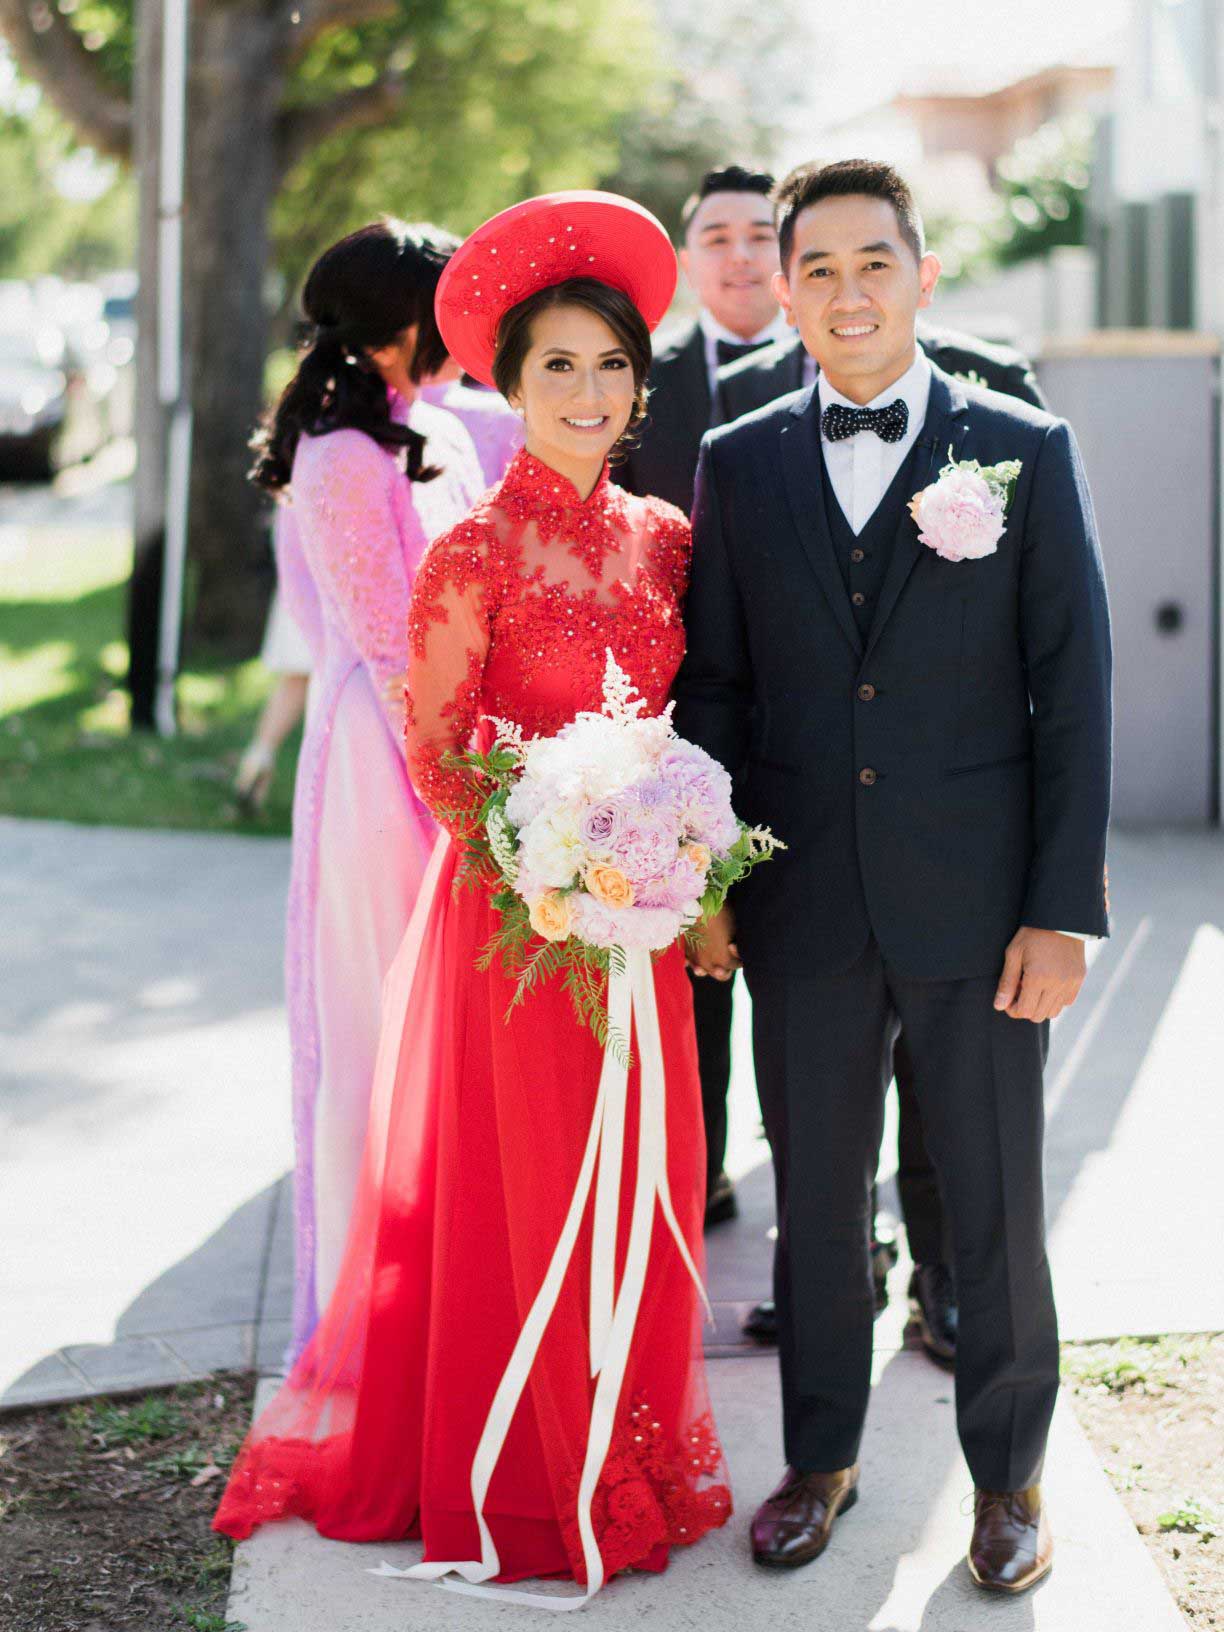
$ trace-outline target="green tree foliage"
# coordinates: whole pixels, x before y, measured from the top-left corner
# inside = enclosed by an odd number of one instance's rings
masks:
[[[67,277],[86,277],[133,262],[135,251],[135,196],[132,178],[114,162],[100,162],[78,147],[70,127],[43,99],[35,85],[20,82],[0,45],[0,278],[29,278],[53,270]]]
[[[999,164],[997,174],[1002,209],[992,231],[995,258],[1002,265],[1012,264],[1048,253],[1053,247],[1084,244],[1086,237],[1086,200],[1091,171],[1094,122],[1087,116],[1075,116],[1045,124],[1031,136],[1022,139]]]
[[[634,124],[654,79],[658,42],[649,5],[640,0],[402,0],[392,15],[359,28],[336,29],[321,37],[302,60],[292,86],[293,101],[305,111],[387,76],[405,87],[401,107],[366,130],[340,130],[317,144],[289,172],[272,216],[277,259],[286,289],[295,290],[321,245],[385,211],[411,219],[429,219],[462,233],[499,208],[539,191],[594,185],[615,166],[622,133]]]
[[[293,291],[322,245],[383,212],[436,221],[462,232],[492,211],[537,190],[592,185],[615,168],[622,138],[633,126],[659,78],[660,43],[650,0],[391,0],[369,21],[325,28],[310,41],[295,64],[285,95],[287,146],[301,153],[288,169],[272,220],[280,289]],[[133,53],[132,0],[60,0],[57,10],[67,15],[106,81],[121,93],[130,89]]]
[[[1089,115],[1074,115],[1048,122],[1032,134],[1019,140],[997,165],[993,208],[979,220],[969,220],[943,212],[926,214],[927,237],[944,261],[944,279],[987,277],[998,268],[1041,257],[1060,246],[1082,246],[1087,240],[1087,192],[1090,184],[1095,124]]]
[[[730,162],[770,167],[787,121],[813,89],[815,37],[797,0],[782,0],[766,9],[748,0],[659,0],[658,19],[666,44],[666,70],[643,89],[643,107],[637,119],[620,130],[620,158],[604,184],[644,203],[676,234],[682,205],[705,170]]]

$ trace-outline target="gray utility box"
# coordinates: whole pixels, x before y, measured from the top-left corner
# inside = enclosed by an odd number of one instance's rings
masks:
[[[1115,655],[1115,745],[1114,820],[1129,825],[1211,825],[1218,821],[1220,742],[1219,342],[1214,336],[1168,331],[1099,332],[1074,341],[1048,341],[1037,371],[1053,411],[1071,422],[1083,454],[1098,519],[1113,616]]]

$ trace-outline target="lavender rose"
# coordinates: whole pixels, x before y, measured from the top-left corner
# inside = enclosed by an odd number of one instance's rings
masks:
[[[582,842],[591,850],[600,851],[609,849],[621,831],[624,819],[623,809],[610,799],[588,807],[580,821],[579,831]]]

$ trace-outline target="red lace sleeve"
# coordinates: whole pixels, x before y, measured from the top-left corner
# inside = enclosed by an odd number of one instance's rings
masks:
[[[654,557],[659,571],[672,588],[678,602],[683,602],[687,592],[691,568],[692,546],[691,528],[688,520],[679,509],[656,498],[647,500],[650,507],[650,525],[653,542]]]
[[[407,761],[415,788],[435,818],[454,835],[462,834],[475,803],[472,786],[464,772],[443,765],[444,754],[466,747],[476,723],[494,599],[491,564],[493,533],[477,512],[433,542],[420,564],[410,601],[405,731]]]

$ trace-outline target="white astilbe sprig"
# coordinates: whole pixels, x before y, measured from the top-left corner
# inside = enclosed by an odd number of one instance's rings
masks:
[[[493,859],[505,879],[513,884],[518,876],[519,866],[515,833],[502,807],[496,805],[490,811],[486,823],[486,830]]]
[[[619,666],[610,647],[606,649],[606,662],[603,686],[603,699],[602,712],[615,723],[622,724],[633,723],[647,706],[646,699],[637,694],[628,674]]]
[[[503,719],[496,716],[484,716],[494,729],[496,746],[506,749],[514,755],[517,763],[521,765],[524,761],[526,748],[521,725],[516,722]]]
[[[749,853],[753,858],[771,856],[775,851],[788,849],[786,845],[774,836],[768,827],[757,826],[752,828],[745,828],[742,835],[749,843]]]

